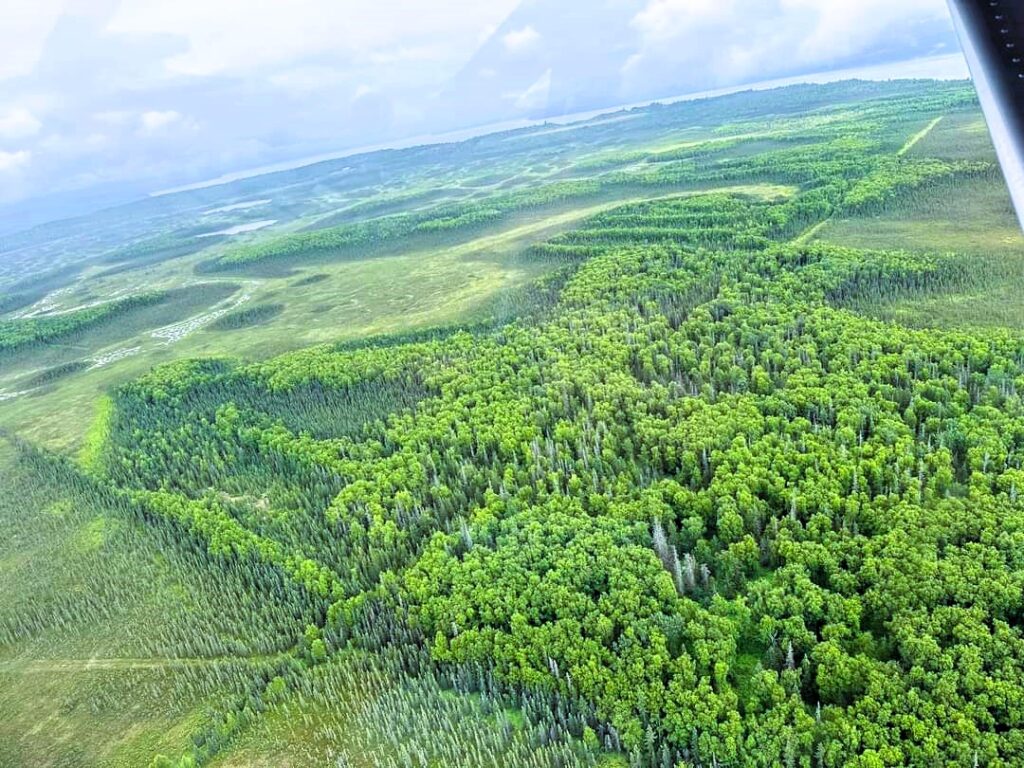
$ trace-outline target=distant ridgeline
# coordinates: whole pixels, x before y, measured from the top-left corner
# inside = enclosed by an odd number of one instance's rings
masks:
[[[720,187],[727,184],[768,182],[818,188],[823,193],[847,192],[842,204],[847,210],[880,211],[901,192],[960,175],[992,171],[988,163],[909,157],[888,149],[895,131],[926,109],[949,110],[976,103],[970,88],[946,85],[925,96],[916,94],[869,103],[853,123],[846,114],[814,111],[827,103],[822,97],[830,88],[799,87],[778,92],[764,102],[764,112],[748,125],[749,134],[691,141],[659,150],[608,151],[583,158],[575,166],[576,172],[599,172],[592,176],[551,181],[539,178],[533,186],[477,199],[446,203],[420,211],[387,215],[317,228],[232,247],[203,266],[206,271],[242,270],[268,263],[294,263],[312,259],[335,259],[348,253],[359,256],[415,237],[434,238],[481,229],[512,217],[550,206],[582,204],[589,200],[613,199],[626,193],[653,196],[686,187]],[[680,117],[682,124],[700,125],[700,119],[724,120],[729,106],[740,96],[694,104],[663,107],[666,123]],[[757,94],[742,94],[744,107],[762,100]],[[520,142],[543,141],[544,133],[517,137]],[[356,219],[368,212],[353,208],[347,215]],[[843,84],[843,98],[850,99],[850,84]],[[764,119],[764,113],[783,114],[778,119]],[[786,116],[795,111],[809,111],[810,115]],[[766,144],[757,152],[759,140]]]
[[[215,268],[305,255],[422,231],[467,226],[565,194],[595,195],[611,184],[663,190],[681,182],[723,186],[768,181],[799,188],[791,197],[769,200],[740,192],[668,197],[621,205],[536,248],[566,262],[567,279],[544,312],[493,330],[355,348],[323,346],[251,365],[209,360],[165,365],[118,391],[88,463],[89,482],[108,488],[156,529],[192,533],[215,561],[234,559],[251,569],[255,586],[268,571],[303,589],[316,620],[300,645],[301,658],[314,665],[346,649],[413,649],[406,658],[540,698],[555,718],[544,739],[583,741],[623,755],[636,766],[1014,766],[1024,762],[1024,337],[1007,331],[913,330],[865,318],[849,309],[865,298],[978,285],[984,271],[954,255],[860,250],[807,242],[806,232],[839,212],[883,212],[914,188],[955,189],[968,176],[999,178],[992,165],[938,160],[900,151],[906,141],[944,111],[970,103],[969,88],[921,87],[918,94],[868,100],[862,108],[765,120],[788,147],[705,160],[698,150],[608,158],[609,175],[433,212],[302,233],[226,251]],[[217,738],[200,737],[186,758],[207,763],[247,721],[236,712],[219,721]]]

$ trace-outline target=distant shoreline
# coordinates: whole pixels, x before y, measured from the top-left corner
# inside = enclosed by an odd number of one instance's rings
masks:
[[[751,83],[675,96],[656,98],[634,103],[608,106],[582,112],[531,119],[520,119],[487,124],[436,134],[428,134],[291,160],[224,174],[215,178],[153,192],[151,198],[219,186],[242,180],[306,167],[320,163],[379,151],[404,149],[433,144],[454,143],[495,133],[546,125],[566,125],[656,104],[671,104],[749,91],[765,90],[799,84],[821,84],[853,79],[877,80],[916,79],[955,80],[970,79],[963,53],[957,52],[898,62],[835,70]]]

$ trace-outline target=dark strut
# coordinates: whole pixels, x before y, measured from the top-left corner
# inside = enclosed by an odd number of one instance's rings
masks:
[[[955,25],[962,41],[968,62],[1000,161],[1021,223],[1024,228],[1024,0],[949,0]]]

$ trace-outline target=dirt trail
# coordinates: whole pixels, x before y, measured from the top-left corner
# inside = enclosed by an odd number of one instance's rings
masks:
[[[946,116],[942,115],[934,119],[923,129],[909,138],[896,154],[897,157],[904,157],[913,147],[930,134]],[[793,245],[806,245],[835,218],[836,213],[834,211],[831,215],[811,226],[800,235],[791,241]]]
[[[941,116],[936,118],[927,126],[922,130],[911,137],[897,153],[897,157],[901,157],[908,153],[914,146],[930,134],[933,129],[941,122],[944,116]]]

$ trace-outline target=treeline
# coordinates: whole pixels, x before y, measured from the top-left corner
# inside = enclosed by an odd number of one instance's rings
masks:
[[[166,301],[169,294],[165,292],[148,292],[68,312],[0,321],[0,355],[42,344],[53,343],[73,337],[83,331],[115,319],[133,309],[155,305]]]
[[[880,164],[872,173],[855,183],[848,192],[844,201],[846,210],[855,213],[879,213],[894,204],[899,205],[900,195],[939,180],[970,177],[989,173],[993,167],[990,163],[961,161],[951,162],[927,159],[915,160],[904,158],[895,158]]]
[[[331,255],[355,248],[372,249],[410,236],[435,234],[457,230],[466,230],[496,222],[514,213],[562,202],[579,200],[600,192],[601,184],[593,181],[571,181],[552,184],[535,189],[493,197],[484,201],[448,204],[426,212],[399,214],[333,227],[286,235],[232,249],[208,266],[213,270],[230,269],[261,262]]]
[[[20,553],[18,575],[0,602],[0,646],[11,649],[29,645],[44,654],[68,654],[71,645],[88,655],[172,661],[176,659],[224,659],[225,667],[232,665],[228,657],[270,656],[290,649],[298,640],[297,620],[316,622],[323,610],[307,592],[272,564],[213,553],[205,540],[191,535],[178,521],[151,513],[131,500],[131,494],[89,477],[68,463],[23,445],[13,452],[0,442],[0,479],[6,492],[0,503],[0,525],[9,537],[8,547]],[[198,666],[194,675],[174,675],[181,685],[201,687],[208,696],[212,682]],[[118,631],[112,635],[95,634],[96,625],[115,621]]]
[[[230,312],[210,324],[210,329],[216,331],[231,331],[263,324],[278,316],[285,308],[285,304],[263,304]]]

